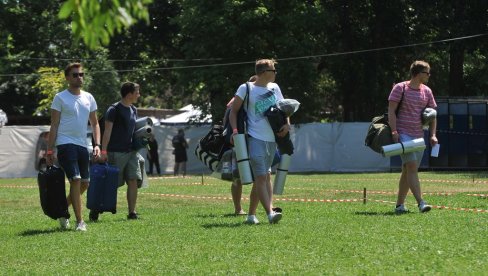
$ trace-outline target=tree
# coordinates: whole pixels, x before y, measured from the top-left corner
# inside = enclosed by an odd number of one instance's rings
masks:
[[[90,48],[94,49],[101,45],[108,45],[112,36],[116,33],[128,28],[134,24],[139,20],[149,21],[149,15],[147,10],[147,6],[153,0],[86,0],[82,1],[76,0],[67,0],[62,6],[59,12],[59,19],[66,19],[72,15],[71,29],[76,38],[83,38],[84,43]]]
[[[84,90],[88,91],[95,97],[97,104],[99,117],[105,114],[105,112],[110,105],[120,100],[120,96],[119,92],[121,86],[118,75],[111,61],[107,61],[108,50],[99,47],[93,54],[92,58],[83,63],[87,73],[85,81]]]
[[[39,67],[55,67],[59,64],[52,58],[63,54],[58,45],[70,45],[69,39],[69,32],[65,31],[63,24],[56,24],[55,11],[59,9],[59,2],[51,0],[46,1],[24,0],[22,1],[0,1],[0,75],[0,101],[0,107],[10,115],[30,115],[35,112],[42,97],[34,86],[39,76],[34,72]]]
[[[58,68],[48,67],[40,67],[37,71],[40,76],[33,88],[39,90],[40,94],[44,96],[39,102],[39,105],[36,110],[36,114],[48,116],[50,113],[50,108],[54,98],[57,92],[61,91],[65,85],[65,81],[64,72]]]
[[[117,69],[121,71],[119,74],[121,79],[137,82],[141,85],[141,99],[137,102],[139,106],[162,108],[178,108],[189,102],[181,86],[177,84],[181,70],[172,70],[171,66],[178,66],[185,57],[179,47],[179,26],[172,20],[179,15],[180,9],[177,1],[156,1],[148,6],[150,21],[148,25],[141,21],[123,32],[113,37],[108,47],[110,58],[116,60]]]
[[[454,2],[413,0],[407,1],[366,1],[362,0],[332,1],[267,0],[263,1],[228,0],[205,1],[191,0],[164,1],[126,0],[66,0],[61,2],[54,0],[0,0],[0,107],[12,115],[34,113],[43,97],[39,90],[42,86],[36,84],[43,76],[36,72],[40,67],[62,68],[71,61],[82,61],[87,72],[85,89],[95,94],[101,112],[109,104],[118,99],[119,80],[131,80],[141,84],[142,96],[138,105],[168,108],[176,108],[192,102],[214,116],[215,121],[221,120],[226,102],[234,95],[236,88],[254,73],[254,61],[259,58],[274,58],[278,60],[277,81],[286,97],[298,99],[302,104],[298,113],[294,115],[292,122],[335,121],[368,121],[373,115],[384,111],[392,84],[409,78],[408,67],[413,60],[424,59],[432,65],[432,75],[429,84],[436,96],[464,96],[483,95],[488,88],[488,53],[486,29],[488,25],[488,2],[483,0]],[[482,33],[486,35],[467,39],[438,43],[430,42]],[[72,39],[73,34],[87,42],[92,48]],[[68,17],[72,20],[59,20],[58,14]],[[105,48],[95,46],[110,41]]]
[[[190,65],[197,66],[204,63],[216,66],[208,66],[194,70],[188,69],[182,76],[181,80],[189,84],[192,100],[210,112],[216,122],[221,119],[227,102],[234,94],[238,86],[254,74],[254,61],[259,58],[275,58],[279,61],[277,80],[285,97],[298,99],[307,112],[298,112],[294,120],[307,120],[318,117],[323,107],[315,98],[318,75],[314,63],[307,60],[288,60],[280,61],[280,57],[301,56],[308,55],[321,47],[315,40],[314,31],[318,30],[316,20],[320,12],[320,7],[313,3],[300,1],[241,1],[221,0],[210,5],[204,2],[195,0],[183,0],[181,4],[182,15],[176,19],[181,28],[181,46],[187,59],[204,60]]]

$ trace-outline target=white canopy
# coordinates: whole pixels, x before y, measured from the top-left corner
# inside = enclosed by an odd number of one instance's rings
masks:
[[[190,122],[206,123],[210,123],[212,122],[211,117],[212,116],[208,115],[202,119],[199,119],[202,113],[200,109],[195,107],[191,104],[188,105],[178,110],[183,111],[185,111],[184,112],[180,114],[170,117],[166,119],[162,119],[159,123],[168,125],[183,124],[187,124]]]

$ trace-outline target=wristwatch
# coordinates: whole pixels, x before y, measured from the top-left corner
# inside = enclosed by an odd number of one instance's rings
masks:
[[[100,144],[95,144],[96,147],[97,145],[100,149],[102,145]]]

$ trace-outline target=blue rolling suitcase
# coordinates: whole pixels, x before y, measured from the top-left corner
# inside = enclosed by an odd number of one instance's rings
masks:
[[[116,214],[117,193],[118,183],[118,176],[119,170],[116,166],[112,166],[107,164],[93,164],[90,168],[90,184],[87,193],[87,208],[98,213],[109,212]]]
[[[65,182],[65,176],[64,172],[61,168],[54,166],[50,166],[44,171],[39,171],[37,180],[39,188],[41,206],[44,213],[46,215],[53,219],[57,219],[62,217],[69,218],[68,206],[66,197]]]

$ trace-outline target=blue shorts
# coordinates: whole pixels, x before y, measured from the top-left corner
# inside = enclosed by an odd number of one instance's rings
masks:
[[[417,168],[419,168],[421,163],[422,158],[424,153],[423,149],[422,151],[413,152],[400,155],[402,161],[402,165],[403,165],[409,162],[416,162]],[[410,141],[417,138],[414,138],[408,135],[404,134],[400,134],[400,141],[403,142]]]
[[[89,153],[87,148],[78,145],[72,144],[63,144],[57,146],[57,157],[60,165],[63,169],[69,181],[70,180],[81,179],[82,182],[90,182],[89,165]]]
[[[276,146],[277,146],[275,142],[268,142],[257,139],[252,137],[248,137],[247,141],[248,145],[248,149],[250,161],[253,173],[255,177],[265,175],[271,172],[271,165],[273,161],[275,154],[276,150]]]

